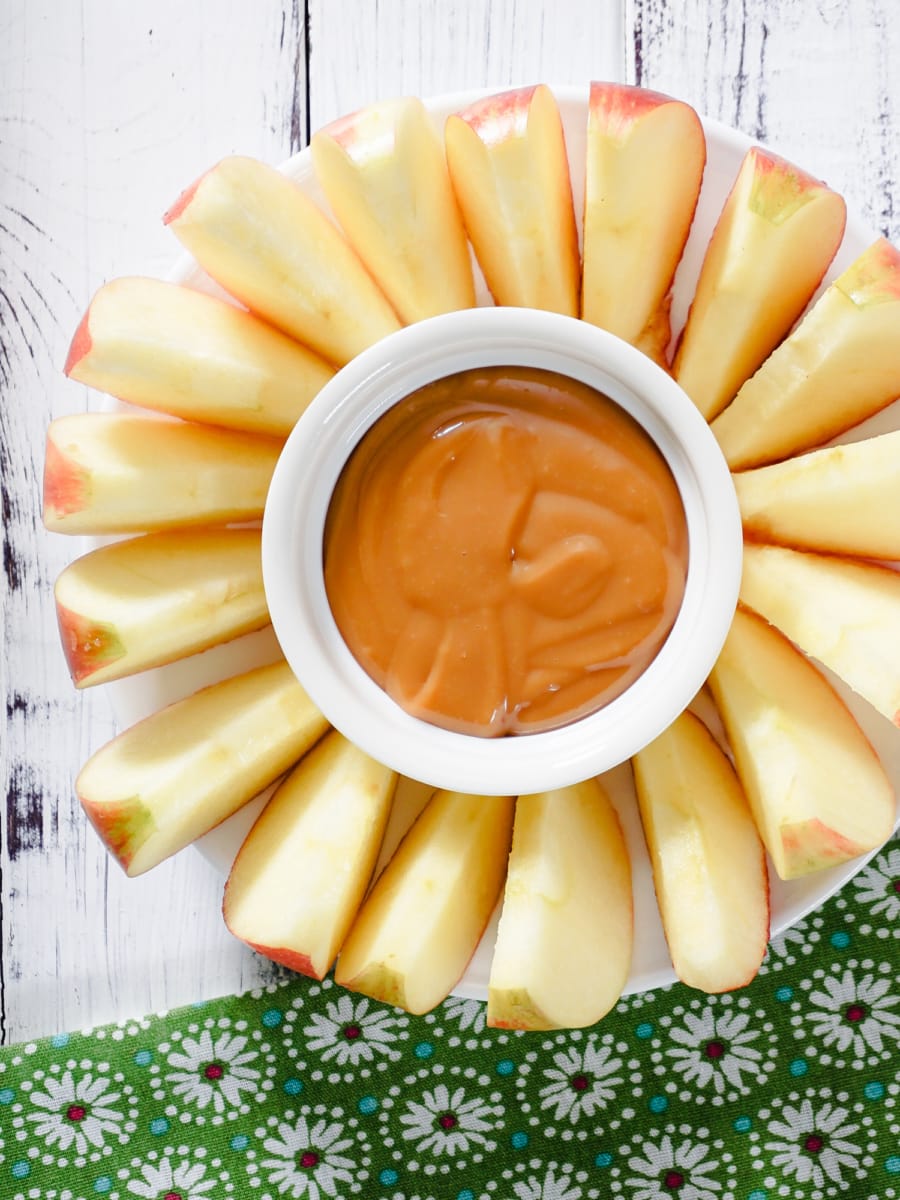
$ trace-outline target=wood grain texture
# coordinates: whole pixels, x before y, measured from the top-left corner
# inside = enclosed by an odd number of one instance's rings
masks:
[[[302,3],[257,5],[211,0],[188,6],[168,0],[121,5],[94,0],[78,5],[16,0],[0,9],[0,457],[4,577],[0,679],[7,712],[0,743],[3,795],[0,823],[0,963],[0,1038],[16,1039],[247,986],[272,974],[268,966],[248,955],[226,934],[219,916],[221,881],[194,853],[184,855],[133,886],[107,857],[73,797],[72,780],[82,761],[115,731],[106,695],[77,695],[66,674],[55,625],[51,585],[62,566],[81,550],[78,541],[44,533],[39,519],[44,433],[49,417],[82,409],[89,395],[60,374],[68,343],[93,290],[113,274],[167,272],[179,251],[159,217],[184,186],[223,154],[241,150],[278,161],[298,146],[306,131],[306,47]]]
[[[629,39],[628,80],[675,95],[691,103],[701,112],[766,143],[820,177],[845,196],[849,207],[876,229],[895,240],[900,234],[900,213],[897,209],[900,115],[900,88],[897,67],[900,57],[900,25],[893,0],[820,0],[812,4],[779,4],[748,0],[689,0],[677,6],[662,0],[626,0],[625,25]]]
[[[622,79],[625,66],[621,0],[467,0],[390,0],[386,3],[356,4],[349,0],[310,0],[310,121],[313,130],[343,114],[378,99],[405,94],[427,96],[473,88],[498,87],[543,82],[555,83],[586,82],[592,78]]]
[[[900,152],[900,30],[890,0],[823,0],[805,6],[762,0],[464,0],[283,0],[255,6],[240,0],[132,0],[128,5],[109,0],[7,0],[0,8],[0,474],[4,573],[0,578],[0,683],[7,712],[0,736],[0,1040],[14,1041],[253,986],[273,970],[228,935],[218,914],[223,880],[191,850],[138,880],[126,880],[108,859],[73,799],[72,780],[83,759],[114,732],[105,695],[75,693],[65,672],[50,596],[54,577],[78,550],[72,541],[44,533],[39,522],[39,485],[47,420],[97,401],[60,375],[69,338],[95,287],[115,274],[166,274],[178,252],[158,218],[182,188],[224,154],[239,150],[276,163],[306,142],[309,130],[379,97],[531,82],[586,82],[591,78],[625,78],[681,96],[704,112],[767,142],[843,191],[852,207],[895,239],[900,235],[896,199]]]

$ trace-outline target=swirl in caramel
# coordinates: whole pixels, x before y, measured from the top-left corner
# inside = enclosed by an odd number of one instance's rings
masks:
[[[566,724],[607,704],[641,674],[655,657],[674,623],[684,593],[688,534],[678,489],[662,455],[642,427],[608,397],[566,376],[529,368],[474,369],[432,382],[396,404],[360,441],[338,481],[330,506],[324,545],[325,585],[335,621],[351,651],[369,675],[411,714],[444,728],[484,736],[529,733]]]

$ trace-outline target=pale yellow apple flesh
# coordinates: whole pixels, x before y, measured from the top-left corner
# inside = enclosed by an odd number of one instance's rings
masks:
[[[61,640],[70,671],[77,687],[93,686],[181,658],[265,626],[269,620],[263,587],[259,530],[251,529],[169,530],[107,545],[77,559],[64,569],[55,583],[55,597]]]
[[[439,791],[431,798],[374,885],[354,923],[340,953],[335,973],[335,982],[417,1015],[428,1011],[444,1000],[463,974],[497,902],[505,877],[513,819],[513,800],[508,797],[481,796]]]
[[[851,714],[821,673],[780,633],[755,614],[739,609],[726,642],[708,681],[734,753],[737,771],[752,808],[757,827],[780,878],[790,879],[846,861],[880,845],[891,833],[895,809],[893,789],[875,752]]]
[[[756,540],[869,558],[900,559],[900,430],[857,442],[824,448],[777,463],[733,475],[745,533]]]
[[[306,755],[276,790],[241,847],[226,884],[222,913],[229,930],[257,951],[291,969],[321,980],[331,967],[365,894],[381,845],[398,776],[354,746],[334,730]]]
[[[479,101],[448,118],[445,129],[445,145],[450,175],[467,231],[488,286],[497,304],[522,306],[554,311],[573,316],[579,316],[580,266],[577,233],[563,127],[555,99],[548,87],[542,85],[502,93]]]
[[[755,976],[766,952],[769,932],[769,893],[765,854],[745,795],[731,763],[701,720],[687,711],[632,759],[635,784],[661,917],[676,974],[682,982],[711,994],[742,987]]]
[[[708,246],[689,315],[674,361],[674,376],[709,421],[731,402],[739,389],[780,342],[803,311],[818,286],[841,241],[845,222],[845,206],[841,197],[793,165],[756,146],[747,153]]]
[[[313,135],[310,148],[317,179],[349,242],[405,323],[475,305],[475,291],[468,243],[447,170],[443,145],[421,100],[409,96],[376,104],[343,118]]]
[[[76,792],[91,821],[109,849],[130,876],[142,874],[210,830],[267,787],[297,761],[323,734],[328,726],[284,662],[275,663],[217,683],[163,709],[121,733],[89,759],[76,780]]]
[[[630,969],[633,935],[633,914],[630,863],[617,816],[599,781],[590,780],[571,787],[525,796],[517,800],[512,850],[489,982],[487,1019],[490,1026],[519,1029],[573,1028],[594,1024],[619,1000]]]
[[[831,439],[887,406],[900,395],[900,253],[883,239],[874,243],[829,287],[787,339],[741,389],[733,403],[713,422],[712,429],[732,470],[739,470],[776,461]]]
[[[652,91],[622,84],[593,82],[591,86],[588,118],[583,247],[582,318],[642,348],[657,361],[663,364],[670,336],[669,313],[671,285],[692,224],[706,161],[706,143],[701,121],[689,105]]]
[[[888,567],[772,546],[746,545],[740,599],[782,631],[806,653],[820,661],[895,724],[900,725],[900,574]]]
[[[224,301],[186,287],[147,278],[129,277],[111,281],[97,291],[72,341],[65,369],[71,378],[136,405],[211,424],[286,437],[312,399],[335,372],[323,359],[253,316]]]
[[[54,532],[89,535],[158,531],[169,528],[254,521],[261,518],[272,473],[283,444],[282,440],[197,424],[110,413],[83,413],[54,419],[48,428],[43,483],[43,516],[45,527]]]
[[[342,365],[401,325],[394,310],[343,236],[298,184],[264,163],[237,155],[221,161],[186,190],[165,216],[166,223],[209,275],[251,310],[330,361]]]

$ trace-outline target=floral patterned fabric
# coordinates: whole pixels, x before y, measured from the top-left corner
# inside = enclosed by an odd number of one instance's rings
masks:
[[[758,980],[741,992],[709,997],[679,985],[623,1000],[609,1017],[591,1030],[532,1035],[488,1030],[480,1002],[453,999],[422,1019],[322,984],[294,978],[249,995],[200,1004],[170,1013],[0,1050],[0,1197],[4,1200],[191,1200],[361,1197],[372,1200],[579,1200],[620,1196],[635,1200],[821,1200],[838,1196],[890,1200],[900,1193],[900,843],[896,838],[837,897],[773,944]]]

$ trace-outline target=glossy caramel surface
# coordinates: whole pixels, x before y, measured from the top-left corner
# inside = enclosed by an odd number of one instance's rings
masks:
[[[342,474],[331,502],[324,546],[326,588],[335,619],[352,653],[374,680],[411,714],[442,727],[483,736],[533,732],[559,726],[597,709],[622,692],[651,663],[672,626],[683,596],[687,558],[687,532],[682,504],[671,471],[645,431],[613,401],[578,381],[536,369],[496,367],[467,371],[429,384],[398,403],[363,437]]]

